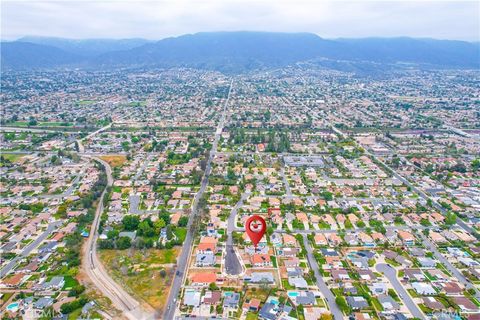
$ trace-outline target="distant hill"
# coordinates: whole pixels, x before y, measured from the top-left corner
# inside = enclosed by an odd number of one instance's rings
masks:
[[[222,71],[238,71],[272,67],[278,67],[313,58],[323,52],[333,57],[342,45],[329,40],[325,40],[313,34],[305,33],[290,34],[286,33],[240,32],[216,32],[214,33],[200,33],[173,38],[169,38],[126,51],[108,53],[100,56],[94,61],[98,64],[103,66],[114,65],[146,65],[169,66],[184,66],[209,69],[214,69]]]
[[[352,52],[354,52],[357,59],[382,62],[399,62],[422,63],[441,66],[460,67],[474,67],[478,68],[480,65],[480,44],[461,41],[425,39],[415,39],[404,37],[398,38],[375,38],[353,39],[337,39],[338,42],[346,44]]]
[[[43,45],[52,46],[74,54],[88,57],[92,57],[112,51],[125,50],[131,49],[145,44],[151,42],[148,40],[138,38],[126,39],[81,39],[80,40],[51,37],[44,37],[28,36],[19,39],[18,41],[24,42],[28,42]]]
[[[14,69],[18,70],[33,69],[40,69],[60,67],[79,63],[83,59],[80,56],[51,46],[40,45],[26,42],[14,41],[16,42],[1,42],[1,65],[2,69]]]
[[[51,67],[68,65],[89,68],[146,67],[191,67],[215,70],[232,73],[280,67],[308,61],[334,69],[362,70],[368,72],[369,66],[374,66],[377,71],[386,66],[385,70],[391,70],[392,64],[405,63],[428,67],[449,68],[480,68],[480,44],[468,42],[426,39],[394,38],[339,39],[328,40],[311,33],[230,32],[211,32],[187,35],[150,42],[143,43],[141,39],[130,39],[125,43],[117,42],[123,40],[100,40],[96,45],[94,40],[71,40],[59,39],[42,40],[42,45],[28,46],[23,42],[2,43],[2,68],[40,68],[45,61],[44,67]],[[18,61],[24,58],[35,57],[39,57],[38,61],[26,60]]]

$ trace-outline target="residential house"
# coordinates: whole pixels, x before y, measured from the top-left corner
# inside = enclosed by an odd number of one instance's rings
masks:
[[[203,304],[210,305],[216,305],[220,302],[221,298],[221,292],[219,291],[207,291],[203,297],[202,300]]]
[[[255,254],[250,257],[251,258],[251,262],[254,267],[270,267],[272,266],[272,262],[269,254]]]
[[[191,282],[193,286],[207,286],[211,283],[215,283],[217,281],[217,277],[215,273],[211,272],[198,272],[200,273],[196,273],[191,276]]]
[[[354,310],[359,310],[368,307],[369,305],[366,299],[361,296],[347,296],[346,299],[349,306]]]
[[[411,285],[412,287],[418,294],[423,295],[435,295],[436,293],[436,291],[430,284],[421,282],[413,282]]]
[[[228,308],[235,309],[235,311],[238,307],[240,299],[240,294],[235,292],[227,291],[223,293],[224,299],[223,304],[224,308]]]

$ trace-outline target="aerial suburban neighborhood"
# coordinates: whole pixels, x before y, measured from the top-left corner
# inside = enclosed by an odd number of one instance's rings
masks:
[[[353,77],[350,73],[299,65],[270,72],[233,76],[187,68],[89,73],[83,71],[2,73],[1,174],[0,194],[1,236],[0,302],[2,319],[185,319],[189,317],[204,319],[472,319],[480,319],[480,96],[478,72],[448,70],[431,72],[408,70],[383,79]],[[245,229],[247,219],[254,214],[266,220],[266,229],[258,244],[251,241]]]

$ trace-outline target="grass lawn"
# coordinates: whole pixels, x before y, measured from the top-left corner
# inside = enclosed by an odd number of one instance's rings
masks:
[[[480,301],[478,300],[467,291],[465,294],[465,296],[469,299],[478,307],[480,307]]]
[[[111,275],[131,294],[141,299],[157,310],[162,310],[165,305],[168,294],[174,275],[174,269],[171,267],[175,264],[180,248],[164,249],[160,250],[156,249],[138,250],[103,250],[99,251],[99,255]],[[165,278],[161,276],[160,270],[166,270]]]
[[[77,280],[71,276],[66,276],[64,277],[65,283],[63,287],[63,290],[67,290],[76,286],[79,284]]]
[[[325,300],[321,299],[322,298],[317,298],[316,300],[318,308],[319,307],[326,307]]]
[[[117,186],[113,186],[112,189],[112,191],[119,193],[122,193],[122,187]]]
[[[275,267],[276,269],[277,265],[277,261],[276,256],[271,256],[271,260],[274,268]]]
[[[331,289],[332,293],[336,296],[334,297],[339,297],[343,296],[343,294],[342,289],[338,288],[333,288]]]
[[[73,311],[69,314],[68,315],[68,320],[75,320],[81,317],[82,308],[79,308]]]
[[[281,280],[283,288],[286,290],[292,290],[296,288],[288,283],[288,279],[283,279]]]
[[[178,239],[182,242],[185,240],[187,232],[187,229],[184,227],[177,227],[174,232]]]
[[[383,311],[383,307],[382,306],[377,298],[372,298],[371,300],[372,304],[377,311]]]
[[[410,294],[412,298],[416,298],[419,297],[419,296],[415,290],[413,289],[407,289],[408,293]]]
[[[126,156],[122,155],[109,155],[107,156],[101,156],[100,158],[105,161],[111,166],[114,168],[116,167],[120,167],[127,161]]]
[[[11,126],[18,127],[26,127],[28,126],[28,122],[24,121],[17,121],[10,123]]]
[[[400,265],[400,263],[396,262],[397,261],[391,259],[385,258],[385,262],[395,267],[401,266]]]
[[[451,274],[446,268],[443,264],[439,263],[438,262],[436,267],[438,268],[447,275],[451,277],[452,276]]]
[[[34,126],[29,126],[33,128],[38,127],[58,127],[73,126],[73,124],[68,122],[40,122],[40,121]],[[9,125],[16,127],[28,127],[29,122],[25,121],[15,121],[17,122],[13,122],[10,124]]]
[[[258,314],[252,312],[248,312],[246,315],[246,320],[254,320],[258,319]]]
[[[73,126],[73,123],[65,122],[40,122],[36,125],[42,127],[60,127]]]
[[[16,162],[18,161],[26,155],[27,154],[6,154],[2,153],[1,156],[6,159],[10,161],[11,162]]]
[[[76,103],[79,105],[90,105],[96,103],[96,101],[92,100],[81,100]]]
[[[444,308],[448,308],[452,306],[452,304],[449,299],[449,298],[442,296],[435,296],[436,299],[446,307]]]
[[[138,107],[142,106],[146,106],[146,101],[133,101],[128,104],[131,106]]]
[[[10,298],[14,293],[12,292],[6,292],[5,294],[4,292],[2,299],[0,301],[0,305],[5,302],[9,300]]]
[[[434,311],[426,306],[424,305],[426,304],[418,304],[418,306],[422,312],[426,313],[424,314],[429,314],[433,312]]]

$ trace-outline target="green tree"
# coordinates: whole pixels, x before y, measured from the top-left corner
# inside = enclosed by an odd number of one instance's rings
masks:
[[[110,239],[102,239],[98,241],[98,247],[101,249],[113,249],[114,247],[114,241]]]
[[[83,293],[85,290],[85,286],[82,285],[78,285],[74,287],[69,291],[68,296],[72,297],[76,297]]]
[[[131,247],[131,240],[129,237],[123,236],[125,237],[119,237],[117,241],[116,240],[116,245],[118,249],[122,250],[127,249]]]
[[[181,227],[186,227],[188,223],[188,218],[187,216],[183,216],[179,219],[178,224],[178,226]]]
[[[152,237],[155,235],[155,229],[153,228],[153,224],[150,219],[144,219],[138,226],[137,233],[139,236]]]
[[[446,214],[445,219],[445,224],[449,226],[454,225],[456,223],[457,215],[454,213],[450,212]]]
[[[72,312],[73,311],[82,307],[88,302],[87,298],[83,297],[80,297],[80,298],[71,302],[62,304],[60,308],[61,313],[63,314],[67,314]]]
[[[31,117],[28,123],[28,126],[36,126],[38,123],[36,119],[32,117]]]
[[[154,222],[154,225],[155,233],[158,234],[160,233],[161,229],[165,227],[166,226],[166,222],[161,218],[159,219],[158,220]]]
[[[132,231],[136,230],[140,223],[140,220],[138,216],[134,215],[127,215],[123,217],[122,222],[124,229],[128,231]]]
[[[326,192],[322,192],[321,195],[326,201],[330,201],[333,200],[333,193],[328,191],[324,191]]]
[[[67,216],[67,204],[63,204],[59,206],[56,213],[57,215],[63,218],[66,218]]]
[[[335,302],[339,307],[345,314],[348,314],[349,310],[349,307],[345,299],[341,296],[337,296],[335,299]]]
[[[119,233],[119,231],[114,229],[107,232],[107,238],[110,239],[116,239],[118,237]]]
[[[471,165],[473,170],[475,171],[480,170],[480,158],[478,159],[476,159],[472,161]]]

